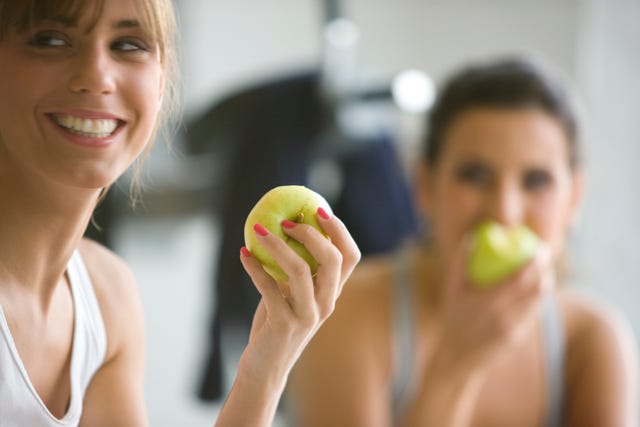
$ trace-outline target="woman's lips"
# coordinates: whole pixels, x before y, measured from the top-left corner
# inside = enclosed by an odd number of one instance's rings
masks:
[[[116,118],[113,115],[93,112],[71,113],[55,113],[47,114],[47,116],[57,130],[73,142],[87,146],[104,146],[112,144],[115,137],[123,127],[125,122]]]

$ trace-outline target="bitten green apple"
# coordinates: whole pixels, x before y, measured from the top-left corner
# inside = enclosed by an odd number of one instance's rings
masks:
[[[266,272],[278,282],[285,283],[289,280],[287,275],[263,246],[258,243],[253,228],[256,223],[260,223],[271,233],[281,238],[299,255],[309,264],[312,274],[316,273],[318,265],[316,261],[301,243],[289,237],[282,229],[281,222],[287,220],[297,223],[308,224],[317,229],[326,236],[319,225],[316,217],[317,209],[321,206],[328,214],[333,213],[328,203],[322,196],[306,187],[298,185],[287,185],[273,188],[263,195],[250,212],[246,220],[244,230],[245,244],[252,254],[263,266]]]
[[[486,221],[477,226],[472,233],[468,263],[468,275],[474,285],[480,288],[487,288],[514,273],[533,257],[539,242],[538,236],[526,226],[522,225],[511,227],[506,227],[494,221]]]

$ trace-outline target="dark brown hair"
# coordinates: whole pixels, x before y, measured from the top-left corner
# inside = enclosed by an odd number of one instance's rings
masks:
[[[483,107],[513,109],[538,108],[555,118],[564,129],[569,145],[569,164],[573,168],[580,164],[578,121],[571,98],[559,79],[552,75],[539,64],[528,59],[516,57],[488,63],[469,66],[456,73],[445,83],[439,96],[428,117],[427,127],[422,156],[430,164],[435,164],[440,156],[445,135],[453,121],[463,113],[474,108]]]

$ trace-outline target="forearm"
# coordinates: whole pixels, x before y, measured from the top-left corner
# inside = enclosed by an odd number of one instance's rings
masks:
[[[423,383],[415,400],[416,403],[407,409],[405,417],[401,420],[400,427],[427,426],[450,427],[470,427],[478,394],[484,379],[483,372],[475,371],[464,374],[442,370],[428,376]]]
[[[215,425],[217,427],[233,427],[237,426],[250,427],[264,427],[272,425],[278,404],[285,387],[288,375],[282,373],[268,372],[256,375],[240,367],[234,384],[221,410]]]

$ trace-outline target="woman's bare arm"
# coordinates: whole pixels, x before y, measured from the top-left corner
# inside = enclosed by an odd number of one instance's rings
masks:
[[[344,285],[360,258],[360,252],[342,222],[335,217],[330,217],[319,211],[318,221],[330,240],[306,224],[291,225],[283,230],[292,238],[302,243],[319,263],[317,274],[312,276],[307,263],[288,247],[284,241],[270,233],[256,236],[258,240],[273,256],[288,276],[289,295],[284,297],[278,285],[249,253],[243,250],[240,259],[262,297],[254,318],[248,344],[240,359],[237,378],[216,422],[216,427],[265,427],[271,425],[280,398],[291,370],[305,347],[334,309],[336,301]]]
[[[593,426],[630,427],[637,426],[640,419],[638,411],[638,360],[637,345],[628,323],[616,313],[593,301],[574,297],[570,305],[569,316],[573,324],[568,346],[567,363],[567,418],[569,426],[589,427]]]

